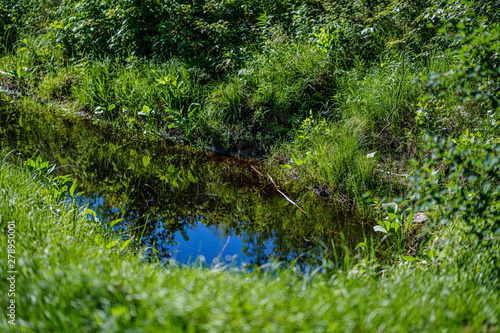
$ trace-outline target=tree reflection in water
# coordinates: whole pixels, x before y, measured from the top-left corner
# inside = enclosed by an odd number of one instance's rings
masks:
[[[121,218],[126,219],[117,226],[138,238],[143,235],[141,245],[150,246],[162,261],[172,258],[182,262],[195,259],[196,255],[202,254],[209,265],[216,257],[221,260],[237,258],[238,262],[260,265],[275,260],[290,262],[295,259],[302,267],[320,264],[323,256],[332,252],[332,240],[339,247],[341,232],[345,235],[347,244],[351,249],[362,240],[362,223],[354,214],[332,206],[291,180],[282,178],[278,182],[285,193],[296,200],[308,214],[303,214],[280,195],[269,181],[256,173],[250,166],[258,164],[260,169],[267,168],[258,161],[218,156],[214,153],[184,146],[167,140],[152,140],[133,138],[126,134],[113,132],[93,125],[88,121],[63,119],[47,114],[32,116],[24,111],[23,122],[18,121],[22,111],[3,108],[0,113],[1,145],[7,152],[16,148],[22,158],[37,156],[58,165],[57,172],[74,174],[78,180],[79,190],[84,192],[79,201],[88,203],[103,222]],[[227,241],[225,252],[220,252]],[[337,253],[343,253],[338,247]]]

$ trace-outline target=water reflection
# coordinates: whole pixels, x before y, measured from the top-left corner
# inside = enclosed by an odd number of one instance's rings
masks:
[[[210,152],[187,147],[165,140],[151,140],[134,138],[126,134],[113,132],[94,125],[89,121],[64,119],[47,113],[35,116],[4,106],[0,110],[0,145],[7,151],[15,149],[25,158],[36,156],[56,164],[58,173],[72,173],[78,180],[79,190],[84,192],[79,203],[88,203],[103,222],[123,218],[118,227],[142,240],[142,244],[150,246],[162,260],[174,259],[183,263],[194,260],[201,255],[208,264],[218,260],[263,264],[271,260],[290,261],[296,259],[300,265],[317,265],[326,251],[332,248],[332,242],[338,246],[341,232],[345,235],[348,246],[352,248],[362,240],[362,229],[360,220],[341,210],[336,209],[290,180],[279,179],[282,189],[307,212],[306,216],[279,194],[269,180],[257,174],[250,166],[263,170],[264,166],[259,161],[222,157]]]

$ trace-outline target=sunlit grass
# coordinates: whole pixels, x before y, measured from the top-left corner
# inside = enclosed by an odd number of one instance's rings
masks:
[[[495,108],[477,97],[461,100],[459,82],[442,80],[468,68],[452,53],[461,47],[450,43],[448,52],[437,49],[441,42],[418,43],[432,37],[432,28],[420,29],[423,17],[407,21],[403,11],[373,20],[387,5],[370,2],[290,5],[248,1],[243,15],[231,0],[215,6],[181,6],[164,20],[155,14],[159,8],[155,0],[133,5],[87,1],[40,3],[29,0],[17,4],[1,3],[0,16],[9,23],[2,27],[1,83],[19,95],[8,101],[35,112],[86,114],[96,123],[107,122],[113,127],[149,135],[160,133],[238,154],[263,155],[275,147],[292,176],[342,202],[358,207],[366,190],[378,196],[396,196],[405,191],[409,159],[429,155],[422,143],[424,134],[456,138],[466,130],[481,139],[493,140],[499,136]],[[15,221],[17,230],[17,327],[8,326],[3,305],[0,326],[8,331],[34,332],[41,331],[343,331],[499,331],[500,304],[497,280],[482,279],[483,269],[498,249],[498,239],[491,236],[489,250],[468,250],[476,240],[463,234],[460,219],[430,235],[439,252],[432,259],[409,263],[392,262],[383,266],[360,255],[354,258],[346,251],[347,264],[339,268],[328,261],[313,274],[302,274],[293,269],[255,268],[251,273],[220,267],[213,269],[165,267],[143,261],[139,249],[111,247],[116,238],[96,224],[88,222],[77,208],[58,201],[20,167],[0,164],[0,217],[2,250],[6,248],[5,223]],[[481,89],[498,86],[495,76],[479,74]],[[390,126],[381,133],[396,102],[399,83],[404,74],[402,89]],[[2,284],[6,286],[7,262],[4,257],[0,265]],[[150,49],[156,35],[164,38],[157,43],[165,54]],[[185,57],[176,49],[202,49]],[[404,57],[399,51],[402,35],[408,47]],[[149,27],[141,18],[160,19]],[[487,67],[494,54],[478,62]],[[430,14],[415,6],[413,15]],[[135,50],[155,61],[135,56]],[[437,13],[437,20],[454,21]],[[250,30],[256,37],[244,42]],[[475,83],[461,88],[472,92]],[[123,20],[119,15],[126,14],[135,19]],[[462,58],[474,62],[471,56],[463,53]],[[428,46],[435,50],[430,54],[424,52]],[[461,267],[457,261],[474,264]],[[203,18],[190,23],[199,13]],[[2,305],[9,299],[1,294]],[[390,176],[394,169],[402,175]],[[401,67],[405,56],[405,74]]]
[[[4,227],[7,221],[16,221],[16,327],[9,325],[3,309],[0,324],[7,332],[22,331],[69,331],[89,332],[99,330],[109,332],[138,331],[212,331],[216,332],[239,331],[389,331],[439,331],[444,329],[455,331],[496,331],[500,311],[499,292],[486,286],[479,286],[467,280],[457,281],[454,269],[429,270],[424,272],[408,267],[395,268],[383,274],[373,271],[366,273],[355,267],[347,274],[337,270],[327,274],[317,271],[309,274],[297,273],[292,269],[266,268],[247,272],[221,267],[210,269],[182,267],[163,267],[157,264],[144,262],[140,256],[115,246],[107,249],[113,238],[103,229],[85,219],[75,208],[56,201],[44,190],[44,186],[18,167],[3,164],[0,168],[0,215],[2,219],[1,247],[6,249],[7,239]],[[2,288],[6,287],[7,261],[2,259],[0,266]],[[99,247],[94,239],[103,235],[105,243]],[[9,298],[5,292],[0,298],[5,305]]]
[[[367,152],[360,147],[363,137],[365,124],[354,119],[339,124],[323,122],[319,124],[302,126],[297,135],[295,145],[291,146],[291,150],[299,159],[304,160],[304,164],[295,168],[305,182],[319,180],[321,184],[328,186],[334,197],[343,202],[346,198],[359,197],[367,191],[376,189],[381,183],[376,171],[376,161],[366,157]],[[291,165],[294,162],[292,158]]]

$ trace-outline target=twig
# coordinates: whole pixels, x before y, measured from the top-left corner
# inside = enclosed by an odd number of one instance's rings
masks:
[[[287,196],[281,191],[280,191],[278,187],[270,175],[268,175],[269,178],[274,185],[277,191],[288,201],[293,205],[295,206],[305,214],[307,215],[307,213],[298,205]]]
[[[403,49],[402,71],[403,71],[398,90],[396,97],[396,100],[393,108],[391,112],[386,119],[387,124],[380,132],[377,137],[381,137],[380,136],[386,129],[392,125],[390,119],[394,113],[397,108],[400,94],[403,82],[405,75],[405,57],[406,43],[404,40],[406,34],[405,29],[406,31],[405,26],[406,24],[404,22],[403,31],[403,42],[404,42],[403,47]]]
[[[228,236],[227,240],[224,246],[221,251],[217,257],[217,260],[219,260],[219,258],[220,258],[222,254],[229,242],[230,238],[230,236]]]
[[[149,184],[145,184],[145,186],[150,188],[154,190],[156,193],[156,189],[150,185]]]
[[[262,173],[257,170],[252,164],[251,167],[254,171],[255,171],[262,177],[264,177]]]
[[[307,215],[307,213],[297,204],[287,196],[281,191],[280,191],[278,187],[270,175],[268,173],[268,176],[271,181],[275,187],[278,192],[279,193],[288,201],[293,205],[295,206],[301,211],[305,214]],[[250,167],[261,176],[264,177],[264,175],[253,166],[251,165]]]

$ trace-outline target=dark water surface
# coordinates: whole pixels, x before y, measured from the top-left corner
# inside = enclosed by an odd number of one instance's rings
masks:
[[[175,260],[182,263],[188,263],[200,258],[207,262],[262,264],[275,260],[288,261],[296,259],[300,266],[320,264],[323,256],[332,254],[332,240],[340,253],[340,233],[344,234],[350,249],[362,240],[362,226],[359,218],[334,207],[295,182],[272,173],[261,161],[226,157],[166,140],[149,140],[112,132],[83,119],[67,119],[47,113],[40,115],[3,106],[0,110],[0,147],[6,151],[16,150],[13,154],[24,160],[39,156],[44,160],[56,164],[55,172],[62,174],[72,173],[78,181],[78,192],[83,192],[77,202],[82,205],[87,204],[104,223],[120,218],[124,219],[115,228],[142,240],[141,245],[151,246],[162,260]],[[287,201],[277,190],[267,177],[270,172],[281,190],[305,210],[307,215]],[[263,172],[262,177],[251,166]]]

